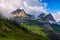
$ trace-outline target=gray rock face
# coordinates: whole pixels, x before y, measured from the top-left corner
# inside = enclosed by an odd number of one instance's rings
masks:
[[[34,18],[34,15],[27,14],[24,10],[18,9],[16,10],[15,11],[11,13],[13,17],[13,19],[19,23],[25,22],[29,21],[29,20]]]
[[[51,14],[48,14],[43,20],[44,22],[48,22],[50,21],[53,22],[51,21],[56,22],[54,18]]]

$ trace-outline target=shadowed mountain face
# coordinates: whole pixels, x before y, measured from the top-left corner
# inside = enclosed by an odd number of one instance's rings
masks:
[[[53,16],[51,15],[53,14],[48,14],[43,20],[44,22],[48,22],[51,21],[56,22]]]
[[[47,15],[45,13],[41,13],[38,17],[39,18],[43,18]]]
[[[43,14],[45,13],[42,14],[38,16],[38,20],[42,21],[46,23],[54,24],[58,24],[57,23],[52,14]]]

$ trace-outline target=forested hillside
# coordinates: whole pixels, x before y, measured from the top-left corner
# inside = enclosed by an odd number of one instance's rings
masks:
[[[42,36],[40,36],[36,34],[30,33],[26,28],[22,27],[17,23],[14,21],[3,18],[0,17],[0,40],[45,40],[47,39]]]

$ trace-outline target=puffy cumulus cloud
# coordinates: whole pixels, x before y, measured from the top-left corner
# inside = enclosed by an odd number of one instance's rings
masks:
[[[18,8],[18,7],[23,5],[21,2],[21,0],[16,1],[18,0],[0,0],[0,9],[1,7],[3,11],[4,10],[6,9],[6,11],[8,11]],[[20,3],[21,3],[21,4],[20,5]]]
[[[22,3],[24,3],[24,7],[26,8],[23,9],[27,10],[25,11],[31,14],[38,15],[41,13],[49,13],[45,10],[48,10],[46,8],[47,4],[45,3],[42,4],[42,3],[36,0],[32,0],[34,1],[30,0],[30,1],[27,0]],[[44,6],[43,7],[43,5],[44,5]]]
[[[55,13],[54,12],[53,16],[58,23],[60,20],[60,11],[59,11]]]
[[[15,9],[20,5],[19,2],[20,1],[14,0],[0,0],[0,11],[3,12],[4,15],[9,17],[10,13],[9,15],[9,12],[14,10]]]
[[[10,12],[16,10],[17,8],[21,8],[25,10],[26,12],[27,13],[31,14],[38,15],[41,13],[49,13],[45,10],[47,10],[46,7],[47,7],[47,3],[41,3],[42,0],[0,0],[0,12],[1,10],[4,14],[4,15],[8,16]]]

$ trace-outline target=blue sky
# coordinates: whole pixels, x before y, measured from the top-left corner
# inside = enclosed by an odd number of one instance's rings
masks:
[[[48,3],[47,9],[48,8],[50,9],[48,11],[52,13],[52,12],[55,13],[56,11],[60,11],[60,0],[42,0],[43,4],[44,2]]]

